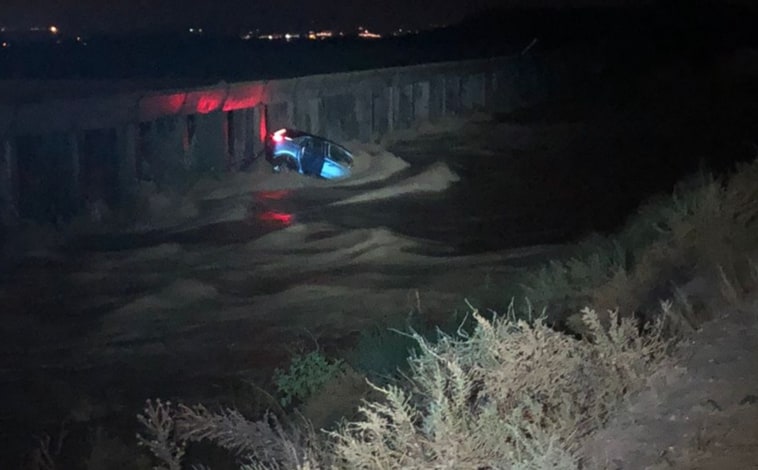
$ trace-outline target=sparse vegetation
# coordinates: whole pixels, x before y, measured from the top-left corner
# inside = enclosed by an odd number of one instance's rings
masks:
[[[328,382],[339,374],[342,366],[342,360],[330,360],[317,350],[302,356],[294,356],[287,370],[276,369],[274,373],[274,381],[278,391],[281,395],[280,402],[282,406],[287,407],[294,401],[303,401],[318,391]]]
[[[208,440],[235,453],[242,468],[295,468],[300,469],[353,468],[516,468],[520,469],[579,468],[581,440],[603,425],[620,400],[639,387],[664,358],[678,333],[695,328],[702,322],[687,296],[671,281],[677,274],[710,273],[727,300],[737,302],[756,285],[756,266],[748,255],[758,250],[758,162],[741,167],[730,179],[703,178],[697,185],[679,186],[670,201],[658,201],[643,207],[618,236],[580,245],[576,256],[555,262],[529,275],[521,288],[533,302],[519,306],[512,300],[505,314],[487,318],[472,306],[470,327],[449,335],[439,331],[435,340],[412,330],[401,341],[413,340],[406,377],[362,389],[359,385],[364,376],[316,352],[294,359],[288,371],[278,371],[274,379],[283,397],[282,405],[309,401],[322,390],[353,386],[369,399],[335,427],[322,434],[292,423],[282,424],[270,414],[254,422],[232,409],[214,413],[202,406],[188,407],[149,402],[141,419],[151,437],[140,439],[166,468],[176,468],[187,443]],[[548,323],[541,306],[560,312],[572,312],[562,323],[576,335],[565,334]],[[397,350],[400,343],[367,335],[361,344]],[[580,304],[603,307],[577,309]]]

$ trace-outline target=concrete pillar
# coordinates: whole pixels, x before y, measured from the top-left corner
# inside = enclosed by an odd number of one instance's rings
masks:
[[[231,170],[233,164],[232,161],[232,150],[233,146],[232,135],[233,131],[231,118],[232,120],[231,112],[225,112],[221,111],[223,125],[222,130],[223,147],[224,169],[227,171]]]
[[[0,141],[0,227],[11,227],[17,225],[19,218],[19,194],[18,167],[17,152],[15,142],[13,138],[9,137]]]
[[[327,96],[322,98],[321,129],[319,133],[322,136],[332,140],[339,141],[344,138],[342,116],[344,111],[340,106],[340,100],[335,96]]]
[[[494,86],[493,86],[495,94],[494,105],[494,110],[500,112],[509,112],[515,109],[518,105],[514,79],[509,70],[501,70],[494,73]]]
[[[440,89],[441,89],[441,115],[442,117],[446,116],[448,112],[447,105],[447,78],[443,75],[440,79],[441,85]]]
[[[478,107],[481,111],[486,108],[487,100],[487,76],[484,72],[480,74],[477,74],[476,79],[478,91],[477,102]]]
[[[491,111],[495,106],[497,102],[497,73],[493,71],[487,74],[487,83],[485,99],[485,105],[486,109]]]
[[[248,142],[249,146],[249,151],[248,155],[253,156],[258,156],[263,149],[263,144],[266,131],[263,105],[259,105],[246,111],[248,122],[248,132],[250,132],[250,138]]]
[[[350,136],[352,137],[356,137],[362,142],[368,142],[371,138],[373,131],[373,114],[372,110],[373,106],[373,97],[370,90],[358,93],[355,97],[354,105],[355,107],[355,117],[357,124],[357,136]]]
[[[259,139],[262,145],[265,141],[265,140],[269,132],[272,131],[269,124],[268,113],[268,104],[262,104],[257,107],[256,120],[258,125]]]
[[[269,131],[274,131],[280,128],[291,127],[292,125],[292,113],[291,115],[292,106],[289,101],[281,101],[268,105],[268,111],[267,118],[269,126],[268,127]]]
[[[159,118],[151,123],[144,134],[144,153],[140,161],[141,166],[140,177],[153,180],[159,185],[168,185],[180,182],[184,171],[196,164],[196,156],[203,152],[198,152],[194,136],[191,143],[189,152],[185,151],[188,139],[188,118],[184,116],[177,116],[173,115]]]
[[[119,127],[116,131],[117,167],[117,178],[119,190],[118,194],[131,194],[136,185],[137,179],[137,159],[138,137],[138,125],[134,123],[130,123]]]
[[[81,156],[78,132],[74,131],[67,134],[68,156],[66,163],[68,175],[65,175],[62,188],[64,192],[63,196],[68,202],[68,207],[64,208],[70,214],[77,212],[81,205]]]
[[[378,90],[372,91],[371,95],[372,105],[372,133],[371,137],[372,141],[379,141],[387,132],[387,105],[386,92],[383,88]]]
[[[414,85],[414,120],[417,122],[424,122],[429,121],[430,115],[430,82],[422,82]]]
[[[398,102],[399,100],[398,95],[399,93],[397,87],[392,85],[387,88],[386,92],[387,108],[387,133],[392,133],[396,128],[397,117],[398,111]]]
[[[321,122],[320,117],[322,106],[322,98],[312,98],[308,100],[307,109],[307,114],[309,123],[309,127],[308,132],[315,134],[321,134]]]
[[[444,109],[445,115],[457,115],[461,113],[461,79],[457,76],[447,76],[444,82]]]
[[[233,167],[237,168],[246,157],[247,141],[249,137],[247,122],[247,115],[246,110],[236,110],[230,113],[232,126],[232,157]]]
[[[464,112],[472,111],[475,107],[476,90],[475,87],[476,84],[473,76],[462,77],[461,84],[461,101],[462,107]]]
[[[196,116],[195,125],[195,132],[193,138],[193,153],[192,158],[193,164],[196,170],[201,171],[222,172],[225,168],[226,164],[225,157],[227,150],[227,134],[225,116],[223,112],[217,111],[206,114],[200,114]]]
[[[396,118],[396,125],[404,129],[407,129],[411,127],[415,116],[414,105],[414,87],[412,83],[401,87],[398,94],[398,104]]]

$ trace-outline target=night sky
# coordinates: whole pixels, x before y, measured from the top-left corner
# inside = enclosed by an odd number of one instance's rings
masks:
[[[458,21],[465,16],[489,7],[502,5],[504,0],[3,0],[0,9],[0,24],[7,26],[20,26],[57,24],[64,28],[83,28],[104,31],[125,31],[151,29],[184,29],[190,26],[229,31],[252,27],[267,30],[326,28],[350,29],[358,25],[376,29],[393,29],[400,27],[424,28],[431,24],[448,24]]]
[[[0,0],[0,25],[11,27],[58,25],[64,31],[82,30],[116,32],[147,30],[185,30],[190,27],[201,27],[216,31],[237,32],[243,29],[258,28],[265,32],[292,30],[297,31],[325,28],[349,30],[359,25],[379,31],[393,30],[400,27],[424,29],[432,25],[452,24],[467,16],[492,7],[531,6],[641,5],[651,3],[657,0]],[[750,4],[756,0],[724,0],[724,2]]]

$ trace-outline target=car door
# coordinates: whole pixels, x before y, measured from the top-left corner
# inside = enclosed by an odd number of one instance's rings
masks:
[[[302,148],[301,157],[301,171],[303,174],[314,175],[320,175],[325,159],[325,143],[323,140],[313,137],[308,137]]]
[[[349,151],[342,147],[329,141],[328,146],[329,147],[328,152],[329,158],[336,163],[347,167],[351,167],[353,163],[353,158]]]

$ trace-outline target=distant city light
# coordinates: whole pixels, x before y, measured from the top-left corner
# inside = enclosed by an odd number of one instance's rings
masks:
[[[360,38],[369,39],[378,39],[382,37],[380,34],[373,33],[366,29],[361,26],[360,28],[359,26],[359,31],[358,35]]]
[[[3,43],[2,41],[2,48],[7,48],[9,47],[9,43],[4,41]]]
[[[50,33],[54,34],[58,34],[59,32],[59,30],[57,26],[53,25],[49,27],[49,29]]]
[[[314,31],[312,30],[302,34],[294,32],[278,32],[263,34],[249,30],[240,34],[239,37],[244,40],[249,40],[255,38],[262,40],[272,41],[277,40],[283,40],[288,42],[302,38],[310,40],[323,40],[336,37],[346,37],[345,33],[341,31],[326,30]],[[359,26],[357,36],[362,39],[379,39],[384,37],[380,34],[372,32],[362,26]]]

